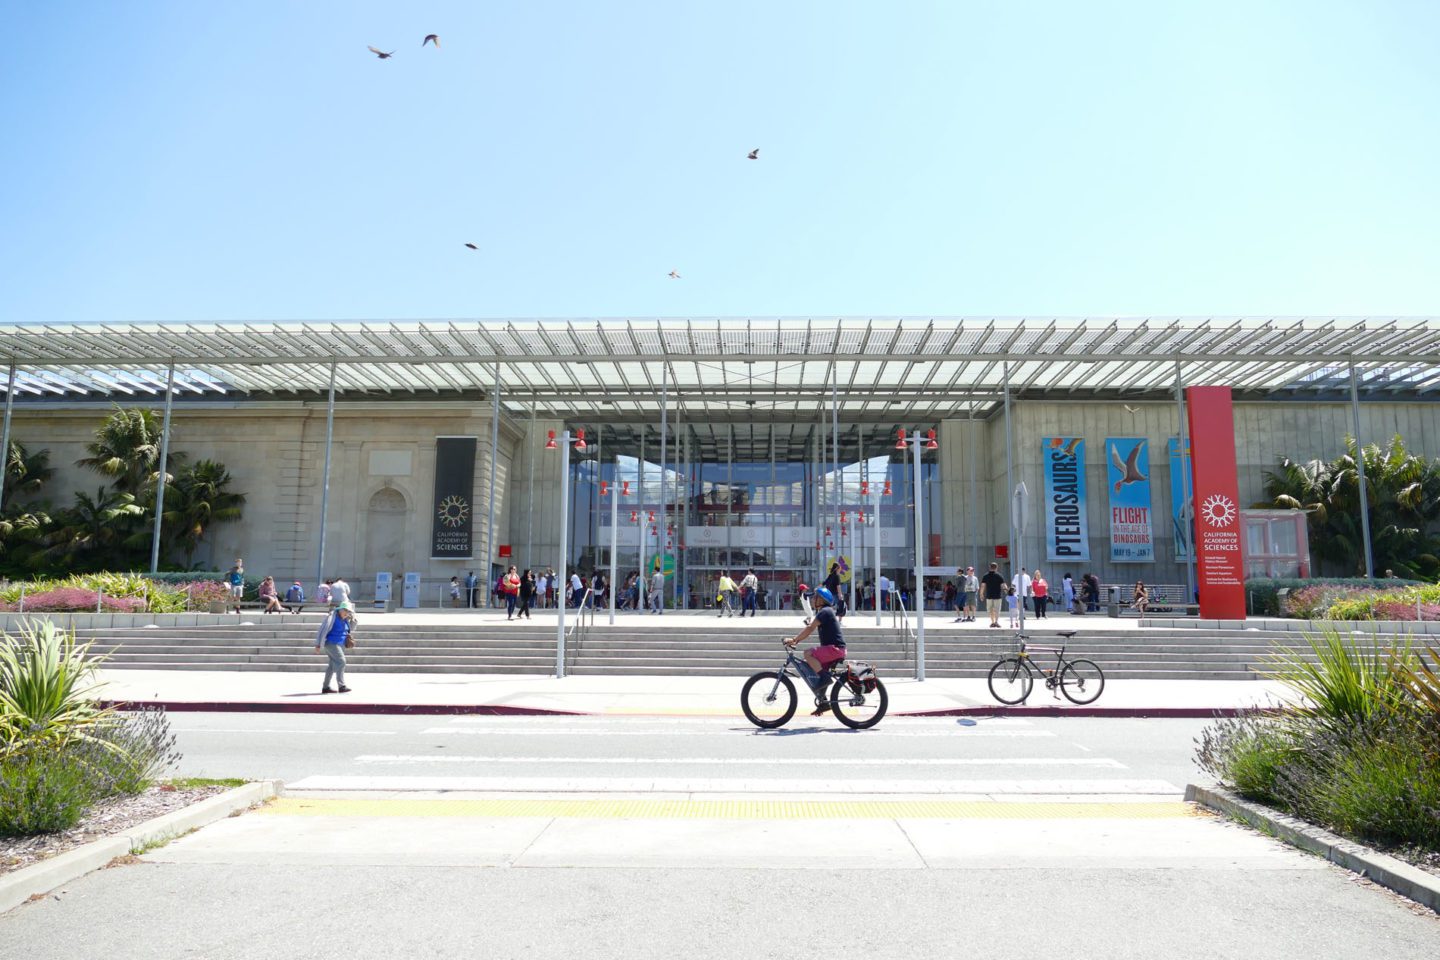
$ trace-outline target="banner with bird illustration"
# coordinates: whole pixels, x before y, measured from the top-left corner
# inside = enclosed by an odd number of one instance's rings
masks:
[[[1107,485],[1109,490],[1110,522],[1110,560],[1117,563],[1154,562],[1154,543],[1151,519],[1151,497],[1148,441],[1143,438],[1112,438],[1106,438],[1107,460]]]
[[[1048,560],[1089,560],[1089,544],[1086,499],[1084,439],[1076,437],[1050,437],[1042,440],[1042,452],[1044,467],[1044,513]]]

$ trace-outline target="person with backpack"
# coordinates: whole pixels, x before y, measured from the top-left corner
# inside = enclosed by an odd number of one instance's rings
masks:
[[[742,604],[741,617],[747,614],[752,617],[756,616],[757,605],[758,579],[753,568],[749,568],[740,585],[740,592]]]
[[[526,620],[530,620],[530,611],[537,593],[537,583],[531,570],[527,569],[520,575],[518,592],[520,604],[516,617],[518,619],[523,616]]]

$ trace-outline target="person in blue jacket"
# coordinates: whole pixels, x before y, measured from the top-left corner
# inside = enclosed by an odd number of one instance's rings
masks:
[[[321,693],[325,694],[338,692],[330,686],[332,674],[337,681],[339,693],[347,693],[352,689],[345,685],[344,676],[346,661],[344,649],[355,623],[353,608],[347,601],[331,611],[317,633],[315,649],[317,653],[323,649],[328,658],[327,668]]]

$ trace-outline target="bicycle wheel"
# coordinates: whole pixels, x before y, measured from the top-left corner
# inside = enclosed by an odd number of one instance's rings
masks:
[[[1103,692],[1105,681],[1102,670],[1092,661],[1081,659],[1068,662],[1060,676],[1061,693],[1072,702],[1079,705],[1089,704],[1096,700]]]
[[[790,678],[776,671],[768,671],[755,674],[749,678],[742,689],[741,706],[747,718],[759,728],[772,729],[782,726],[794,715],[798,702],[795,688]]]
[[[1025,701],[1029,695],[1034,682],[1030,667],[1025,661],[1017,657],[1009,657],[1000,659],[989,671],[988,684],[993,697],[1003,704],[1012,705]]]
[[[829,692],[832,711],[842,724],[852,729],[868,729],[878,723],[884,716],[888,707],[888,694],[882,682],[877,677],[874,691],[866,692],[861,688],[849,686],[845,678],[839,678]]]

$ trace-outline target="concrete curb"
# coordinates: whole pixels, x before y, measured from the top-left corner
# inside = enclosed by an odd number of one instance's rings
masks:
[[[1171,718],[1211,719],[1253,714],[1257,712],[1272,712],[1271,708],[1243,707],[1112,707],[1052,705],[1042,706],[986,706],[982,705],[923,711],[896,712],[895,716],[912,717],[981,716],[1012,717],[1040,717]]]
[[[1296,847],[1326,859],[1440,913],[1440,878],[1398,859],[1328,832],[1317,826],[1244,799],[1222,788],[1190,784],[1186,786],[1185,799],[1241,820],[1258,829],[1272,834]]]
[[[277,795],[282,787],[279,780],[265,780],[247,784],[138,825],[118,835],[97,840],[62,854],[0,877],[0,915],[25,902],[33,895],[46,893],[105,865],[114,859],[153,844],[163,843]]]
[[[519,706],[482,704],[385,704],[327,701],[320,703],[311,702],[283,703],[268,701],[225,701],[101,700],[100,705],[121,710],[133,708],[162,708],[168,712],[209,712],[382,715],[468,715],[583,716],[586,712]]]

